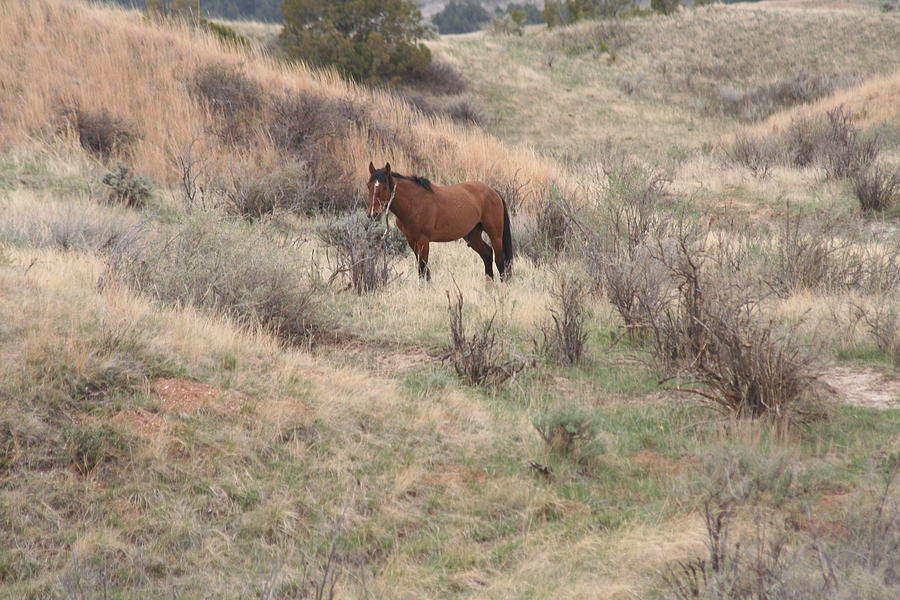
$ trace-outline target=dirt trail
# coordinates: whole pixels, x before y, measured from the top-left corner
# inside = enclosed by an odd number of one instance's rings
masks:
[[[843,367],[834,367],[823,373],[821,379],[842,399],[848,403],[860,406],[875,408],[900,408],[900,378],[895,377],[891,378],[873,368],[854,369]]]

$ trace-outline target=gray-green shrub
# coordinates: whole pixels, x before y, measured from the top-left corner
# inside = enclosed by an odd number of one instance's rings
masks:
[[[396,227],[387,229],[384,223],[371,221],[363,213],[354,213],[346,216],[332,218],[318,227],[317,235],[330,252],[329,256],[332,266],[331,282],[341,277],[347,282],[347,286],[358,294],[362,294],[383,288],[396,277],[394,263],[396,258],[406,253],[408,246],[406,240]]]
[[[152,195],[153,185],[152,181],[145,176],[133,173],[131,167],[124,163],[118,162],[115,170],[107,173],[102,179],[102,183],[110,188],[107,198],[109,202],[135,208],[142,208]]]
[[[596,413],[585,409],[569,408],[558,408],[541,412],[533,418],[532,424],[544,442],[555,452],[565,455],[576,455],[581,458],[587,458],[601,454],[605,451],[603,444],[597,438],[599,431],[599,423]]]
[[[108,259],[108,275],[138,292],[146,294],[167,304],[180,305],[188,304],[226,315],[245,325],[261,325],[284,340],[294,344],[307,344],[325,335],[328,324],[312,283],[306,275],[309,268],[291,248],[281,246],[268,235],[243,223],[220,219],[211,214],[197,214],[167,230],[142,229],[134,231],[116,244]]]
[[[273,171],[260,173],[255,169],[246,165],[236,167],[232,172],[227,187],[222,190],[225,200],[225,209],[231,214],[251,219],[255,219],[278,212],[285,212],[297,214],[309,214],[322,208],[320,192],[313,181],[307,165],[301,162],[291,162]]]

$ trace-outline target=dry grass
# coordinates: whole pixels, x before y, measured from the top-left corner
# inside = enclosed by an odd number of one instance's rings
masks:
[[[261,254],[288,280],[324,282],[333,272],[316,232],[322,218],[278,211],[247,221],[230,220],[221,198],[205,196],[185,206],[168,188],[183,175],[171,158],[190,146],[206,160],[199,171],[240,175],[240,165],[295,165],[310,159],[270,139],[267,99],[256,109],[263,115],[243,142],[221,139],[204,107],[189,98],[185,87],[203,65],[236,65],[267,94],[303,92],[357,119],[348,132],[312,139],[348,166],[347,182],[362,181],[369,158],[386,157],[438,179],[477,177],[532,193],[560,174],[528,152],[510,151],[477,130],[419,118],[398,101],[298,67],[282,67],[258,53],[235,54],[202,35],[144,23],[131,13],[59,0],[17,1],[0,5],[0,52],[15,59],[1,64],[0,112],[11,118],[1,126],[0,187],[0,237],[0,530],[0,596],[243,597],[309,597],[330,556],[338,597],[655,597],[666,563],[702,555],[704,535],[696,487],[723,447],[738,444],[761,479],[783,462],[801,484],[788,493],[769,485],[767,501],[784,521],[802,528],[810,505],[828,523],[832,490],[852,491],[865,485],[858,466],[896,443],[898,411],[834,407],[826,419],[787,433],[760,423],[709,424],[709,414],[657,391],[658,374],[639,366],[640,339],[622,339],[620,317],[598,293],[586,294],[585,353],[580,364],[563,367],[536,362],[506,383],[490,388],[467,387],[433,356],[448,343],[446,291],[460,289],[470,324],[493,316],[506,346],[527,359],[551,298],[554,272],[537,259],[573,273],[585,268],[573,254],[571,226],[523,208],[514,218],[551,230],[506,284],[486,280],[479,258],[461,242],[431,247],[432,283],[419,283],[413,256],[398,259],[394,278],[373,294],[358,296],[333,286],[316,286],[315,302],[349,337],[312,348],[288,346],[271,332],[209,297],[163,304],[104,278],[103,239],[138,223],[160,239],[192,220],[207,219],[204,239],[225,240],[230,251],[184,261],[165,275],[179,287],[220,273],[214,284],[233,294]],[[735,125],[701,113],[661,107],[645,87],[617,100],[609,114],[629,117],[588,127],[565,110],[615,93],[616,62],[560,56],[545,79],[540,49],[523,48],[517,41],[464,37],[435,44],[479,44],[469,72],[476,79],[515,63],[513,83],[532,94],[479,98],[490,111],[502,104],[521,124],[521,139],[545,126],[550,143],[581,145],[602,130],[623,141],[584,146],[608,168],[621,164],[621,148],[665,146],[683,130],[685,145],[712,141]],[[699,219],[711,249],[729,230],[770,236],[774,245],[783,200],[820,208],[850,193],[815,170],[777,166],[760,182],[709,157],[675,154],[676,179],[657,203],[622,195],[634,212],[605,214],[596,222],[627,237],[654,237],[663,207],[714,208]],[[870,322],[893,290],[856,286],[791,290],[759,307],[798,328],[800,339],[822,357],[885,364]],[[140,136],[131,149],[135,171],[151,173],[163,187],[141,211],[95,204],[104,168],[70,140],[59,141],[50,119],[57,92],[138,124]],[[602,455],[574,461],[547,448],[532,426],[535,416],[560,408],[591,416]],[[851,240],[884,270],[892,255],[892,223],[856,223],[863,232]],[[625,26],[677,28],[700,17],[689,15]],[[772,27],[773,18],[741,17],[728,7],[729,22]],[[759,274],[761,259],[733,255],[741,273]],[[25,81],[17,64],[49,76]],[[822,22],[822,16],[800,14],[797,23]],[[488,59],[512,48],[509,64]],[[609,188],[580,175],[584,187]],[[850,23],[869,23],[850,10]],[[145,256],[159,276],[162,263]]]
[[[228,167],[242,157],[264,170],[278,164],[281,155],[262,128],[250,129],[246,145],[239,149],[231,148],[209,130],[215,117],[187,93],[186,85],[200,68],[218,64],[246,70],[263,91],[273,94],[309,94],[366,107],[369,122],[353,128],[348,134],[328,139],[327,149],[340,166],[342,176],[363,181],[367,163],[389,160],[401,171],[420,172],[439,182],[475,179],[512,180],[516,172],[528,172],[530,186],[540,190],[560,175],[548,161],[539,159],[527,151],[507,150],[498,140],[475,129],[457,126],[445,119],[428,119],[411,113],[405,103],[388,94],[350,85],[331,73],[317,73],[302,65],[286,66],[255,50],[246,53],[225,47],[210,34],[145,22],[138,14],[104,6],[58,0],[11,1],[0,7],[0,51],[8,58],[0,68],[0,79],[9,83],[0,94],[0,112],[8,116],[0,130],[0,146],[18,146],[30,139],[48,140],[59,127],[56,116],[62,106],[77,106],[88,111],[106,111],[111,117],[136,124],[138,140],[131,145],[131,163],[160,183],[173,184],[179,175],[172,160],[174,153],[194,142],[196,151],[208,159],[211,173],[227,173]],[[371,128],[394,131],[389,137],[371,137]]]
[[[310,565],[318,569],[332,531],[337,527],[340,595],[429,596],[447,591],[482,594],[488,581],[493,596],[522,583],[521,570],[538,585],[543,576],[529,565],[542,564],[551,552],[575,574],[565,585],[587,590],[598,571],[582,552],[608,544],[606,532],[583,533],[575,549],[558,525],[582,527],[591,511],[585,504],[567,499],[522,472],[525,456],[541,457],[540,442],[522,413],[500,414],[453,385],[424,389],[411,405],[400,382],[371,376],[354,365],[336,367],[331,359],[284,348],[269,335],[190,308],[164,308],[109,284],[99,293],[95,284],[103,263],[87,255],[54,251],[14,250],[10,267],[0,267],[0,314],[22,334],[23,347],[4,337],[0,350],[5,357],[24,355],[28,365],[72,364],[85,378],[106,365],[134,364],[137,382],[154,375],[133,360],[147,355],[164,368],[203,377],[219,388],[244,391],[239,409],[210,406],[182,415],[155,399],[152,385],[108,388],[114,399],[70,400],[67,417],[87,454],[78,454],[81,475],[56,468],[39,473],[14,460],[15,485],[1,488],[4,524],[15,516],[16,551],[5,558],[5,590],[15,595],[60,594],[76,584],[90,597],[108,589],[135,595],[150,593],[210,593],[231,597],[259,594],[275,578],[281,590],[301,584]],[[51,440],[62,425],[31,412],[13,431],[21,443],[32,430],[39,426]],[[96,340],[126,334],[139,341],[139,356],[129,346],[104,357],[92,352]],[[5,370],[0,396],[7,399],[29,380]],[[6,400],[0,412],[0,439],[4,428],[22,407]],[[52,524],[61,518],[76,535],[68,545]],[[644,575],[638,589],[652,582],[653,561],[638,569]],[[84,413],[115,424],[106,429],[80,417]],[[659,536],[640,526],[628,539]],[[35,496],[50,497],[48,506],[28,506]],[[26,264],[36,257],[38,263],[24,275]],[[47,376],[44,386],[57,385]]]
[[[900,114],[900,71],[887,74],[875,76],[845,90],[839,91],[808,106],[791,108],[774,114],[763,122],[753,127],[755,131],[763,132],[780,131],[789,126],[798,116],[806,114],[824,114],[841,106],[852,116],[854,124],[861,128],[896,120]]]
[[[483,101],[490,128],[506,140],[530,143],[566,159],[580,160],[601,153],[597,141],[611,136],[619,147],[645,156],[662,157],[675,142],[690,149],[729,131],[733,119],[718,114],[723,92],[742,94],[790,78],[800,70],[832,80],[839,86],[874,77],[867,93],[861,84],[855,105],[861,113],[867,94],[873,94],[873,118],[885,118],[895,110],[894,92],[872,92],[881,77],[892,81],[900,64],[900,22],[897,17],[862,8],[835,11],[829,6],[803,10],[779,9],[777,3],[765,10],[755,10],[756,3],[745,7],[719,5],[686,11],[667,17],[636,18],[617,22],[585,22],[571,27],[533,32],[520,39],[482,39],[469,36],[448,36],[429,44],[437,56],[460,68],[472,82],[471,90]],[[641,82],[631,94],[619,90],[615,81]],[[498,71],[508,75],[501,79],[491,76]]]

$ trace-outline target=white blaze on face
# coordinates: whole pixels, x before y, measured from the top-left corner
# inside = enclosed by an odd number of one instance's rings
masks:
[[[370,200],[370,209],[369,216],[373,216],[375,213],[375,199],[378,197],[380,182],[376,180],[373,186],[372,198]]]

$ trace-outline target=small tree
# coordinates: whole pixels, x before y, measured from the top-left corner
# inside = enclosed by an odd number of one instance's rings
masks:
[[[285,24],[280,37],[289,57],[322,66],[333,66],[354,79],[367,82],[383,81],[394,82],[411,77],[429,65],[431,61],[430,50],[417,41],[426,35],[426,29],[421,21],[421,13],[412,0],[285,0],[283,7]]]
[[[451,0],[443,9],[432,18],[432,22],[437,26],[440,33],[445,34],[466,33],[474,31],[490,19],[489,13],[483,8],[478,0]]]
[[[549,27],[574,23],[583,19],[614,17],[622,10],[634,4],[632,0],[547,0],[544,5],[544,19]]]
[[[676,12],[681,3],[680,0],[651,0],[651,9],[656,12],[666,15],[672,14]]]

